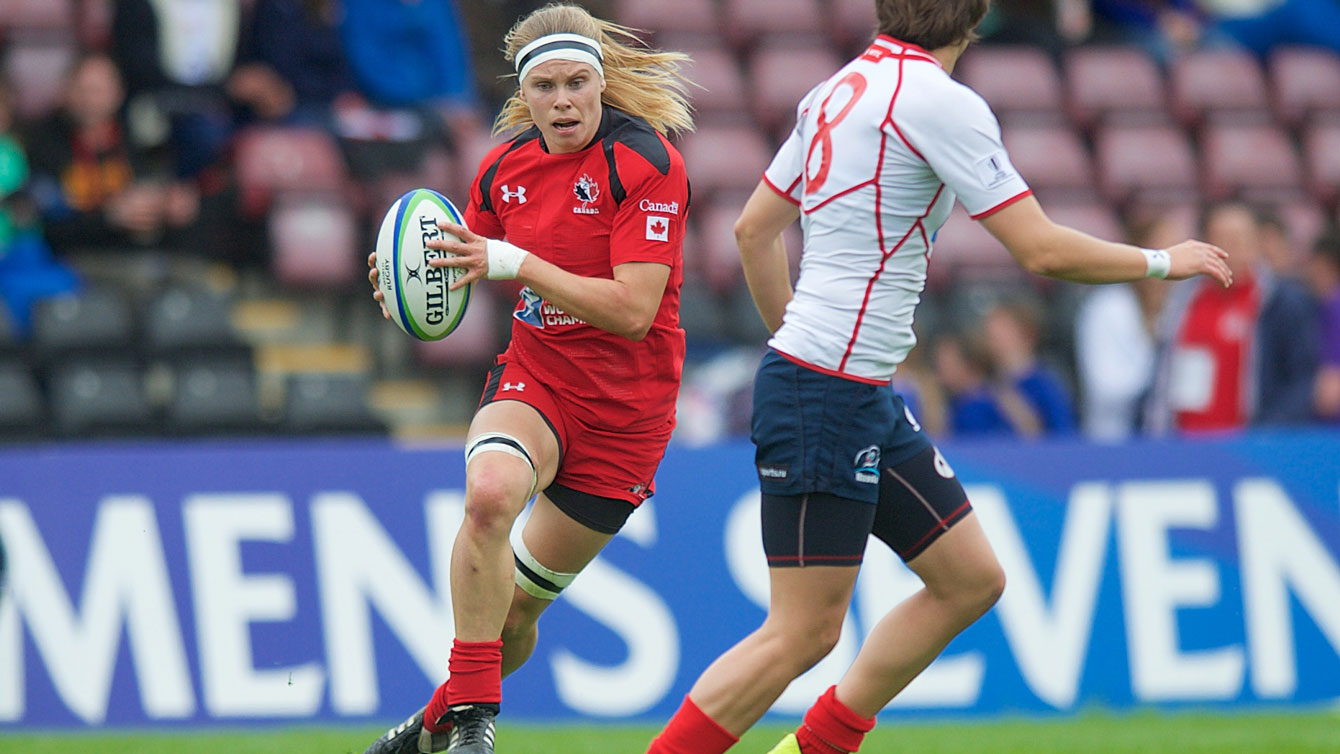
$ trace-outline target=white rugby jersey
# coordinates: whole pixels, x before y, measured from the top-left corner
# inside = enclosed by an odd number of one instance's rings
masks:
[[[1011,164],[1001,140],[999,124],[983,98],[951,78],[926,50],[880,35],[866,51],[808,93],[798,106],[797,124],[765,172],[764,179],[777,193],[799,205],[804,239],[799,280],[781,326],[768,344],[786,357],[819,371],[870,383],[887,383],[914,343],[913,316],[925,284],[932,239],[958,198],[977,220],[1030,194],[1029,188]]]

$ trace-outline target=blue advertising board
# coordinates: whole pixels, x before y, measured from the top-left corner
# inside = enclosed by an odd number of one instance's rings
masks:
[[[397,719],[421,705],[444,675],[452,631],[448,557],[464,508],[461,449],[402,447],[387,441],[329,441],[40,447],[0,451],[0,533],[10,560],[10,580],[0,602],[0,726],[21,728]],[[1075,441],[944,446],[1008,574],[1004,598],[891,705],[886,715],[1060,713],[1093,706],[1315,704],[1340,700],[1340,435],[1316,433],[1099,447]],[[741,443],[697,449],[673,445],[658,475],[658,492],[543,618],[538,649],[527,665],[503,682],[507,716],[516,719],[665,719],[707,663],[761,622],[767,597],[751,446]],[[797,714],[842,673],[865,634],[891,606],[920,587],[916,577],[879,543],[870,545],[842,638],[832,655],[790,687],[773,712]]]

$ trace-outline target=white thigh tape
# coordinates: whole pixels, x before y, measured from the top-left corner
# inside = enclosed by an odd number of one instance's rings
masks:
[[[515,558],[515,581],[518,586],[536,599],[553,600],[574,580],[577,574],[560,573],[552,570],[539,563],[526,548],[523,539],[518,536],[513,546]]]
[[[523,444],[513,436],[499,432],[486,432],[474,437],[467,445],[465,449],[465,459],[467,468],[472,458],[481,453],[494,451],[508,454],[526,461],[530,468],[532,476],[532,481],[527,498],[535,494],[538,478],[534,463]]]

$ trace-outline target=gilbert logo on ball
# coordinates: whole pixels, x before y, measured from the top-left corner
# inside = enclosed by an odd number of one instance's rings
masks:
[[[452,292],[450,285],[466,273],[462,269],[430,266],[429,261],[451,255],[447,252],[426,247],[429,240],[456,239],[438,227],[439,222],[446,220],[464,226],[462,215],[449,200],[432,190],[421,188],[409,191],[392,204],[380,226],[376,246],[379,285],[385,296],[384,302],[395,323],[408,334],[423,340],[437,340],[449,335],[459,324],[468,306],[472,284]]]

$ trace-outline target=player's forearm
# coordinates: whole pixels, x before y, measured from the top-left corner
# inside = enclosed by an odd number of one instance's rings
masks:
[[[786,307],[793,295],[790,277],[790,270],[783,240],[780,235],[765,239],[737,232],[737,242],[739,246],[745,280],[762,319],[770,332],[774,332],[781,326]]]
[[[1065,281],[1094,284],[1128,282],[1147,277],[1148,261],[1141,249],[1130,245],[1106,241],[1065,226],[1052,224],[1039,234],[1034,241],[1017,252],[1011,248],[1017,259],[1032,273]]]
[[[522,264],[516,279],[540,294],[548,302],[562,309],[565,313],[603,330],[633,340],[641,340],[649,330],[659,306],[660,295],[648,300],[636,295],[626,283],[613,279],[584,277],[566,271],[532,254]]]

